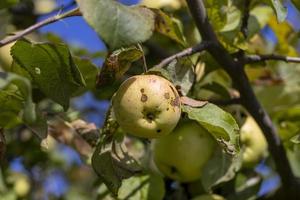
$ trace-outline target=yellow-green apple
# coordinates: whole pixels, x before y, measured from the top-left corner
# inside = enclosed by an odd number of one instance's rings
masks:
[[[16,195],[21,198],[27,196],[30,191],[31,187],[30,181],[28,177],[28,176],[25,175],[20,173],[14,173],[9,177],[9,181],[12,181],[13,183],[13,189]]]
[[[120,87],[113,98],[112,102],[114,114],[117,121],[124,131],[133,135],[146,138],[157,138],[170,133],[174,129],[180,118],[181,114],[181,106],[179,94],[171,82],[162,77],[155,75],[137,75],[126,80]]]
[[[181,182],[192,182],[198,180],[202,174],[203,168],[207,162],[211,157],[216,147],[216,143],[214,139],[207,130],[202,127],[195,121],[187,121],[183,122],[180,122],[171,134],[158,139],[154,141],[153,148],[153,157],[157,167],[164,175],[172,179],[177,180]]]
[[[174,9],[178,9],[183,6],[181,5],[185,2],[182,0],[142,0],[141,3],[141,4],[151,8],[159,8],[157,9],[164,7],[168,7]]]
[[[258,163],[266,154],[267,148],[268,146],[265,138],[261,130],[253,118],[249,116],[241,128],[240,135],[243,151],[242,157],[243,161],[243,166],[246,167],[252,167]]]

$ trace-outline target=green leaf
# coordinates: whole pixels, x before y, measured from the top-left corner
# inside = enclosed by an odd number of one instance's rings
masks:
[[[163,68],[158,67],[154,67],[150,69],[148,73],[155,74],[159,74],[163,76],[167,79],[171,81],[176,86],[180,86],[180,89],[183,95],[187,94],[191,88],[195,78],[195,74],[193,68],[193,64],[191,60],[187,58],[186,58],[178,60],[174,60],[169,64]]]
[[[186,95],[189,91],[191,88],[195,78],[195,74],[193,70],[193,65],[192,61],[188,58],[184,58],[177,61],[175,60],[172,62],[165,68],[169,73],[172,79],[172,82],[176,85],[180,86],[183,95]]]
[[[295,175],[295,176],[299,177],[300,175],[300,145],[298,144],[293,146],[295,147],[292,150],[288,149],[286,150],[289,161],[291,165],[292,170]]]
[[[162,11],[158,9],[152,9],[152,10],[155,14],[155,30],[160,33],[168,37],[183,46],[187,45],[186,44],[185,39],[183,35],[182,31],[180,27],[180,21],[176,19],[169,16]]]
[[[0,3],[0,9],[2,9],[10,7],[20,2],[18,1],[20,0],[1,0]]]
[[[269,20],[272,16],[273,15],[273,11],[271,7],[265,6],[257,6],[250,11],[250,14],[248,22],[248,38],[250,39],[264,27],[265,27]]]
[[[262,179],[263,178],[258,175],[250,177],[246,177],[244,174],[240,173],[236,176],[235,183],[235,192],[231,194],[228,196],[227,197],[228,200],[241,200],[239,199],[248,200],[253,200],[258,198],[258,193],[261,187]]]
[[[221,148],[217,148],[214,154],[211,159],[207,162],[203,169],[201,180],[202,183],[204,188],[208,191],[214,186],[215,186],[221,183],[226,182],[232,179],[240,168],[242,159],[240,158],[241,154],[236,154],[235,156],[229,155],[222,150]]]
[[[20,111],[23,107],[23,98],[18,89],[16,85],[11,84],[4,89],[2,88],[0,91],[0,127],[9,128],[13,127],[18,124],[22,121],[20,117],[19,116]]]
[[[94,170],[100,178],[105,184],[112,194],[116,196],[118,195],[119,188],[121,187],[123,179],[126,179],[140,172],[140,168],[136,161],[126,153],[123,152],[123,155],[119,156],[115,152],[111,152],[110,150],[103,150],[102,145],[98,145],[92,157],[92,166]]]
[[[165,188],[163,179],[161,176],[154,174],[147,174],[145,175],[132,177],[123,181],[118,193],[117,198],[118,199],[123,200],[127,199],[134,200],[162,200],[165,194]],[[108,192],[106,187],[103,185],[101,186],[100,187],[100,194],[98,195],[99,199],[107,200],[111,200],[116,199],[110,195]]]
[[[133,177],[132,177],[123,181],[120,189],[118,194],[118,198],[122,199],[141,200],[162,200],[164,196],[165,191],[164,188],[164,182],[162,177],[158,175],[152,174],[148,175],[141,176]]]
[[[3,94],[5,88],[9,86],[10,84],[14,84],[16,86],[25,102],[24,103],[23,107],[24,111],[23,114],[23,118],[24,122],[31,123],[32,123],[36,120],[35,105],[32,100],[32,97],[31,84],[29,80],[25,78],[15,74],[11,73],[6,73],[0,72],[0,89],[2,93],[2,95],[3,101],[0,101],[0,104],[4,104],[1,108],[6,108],[4,107],[8,106],[8,108],[13,108],[13,110],[19,109],[20,104],[16,102],[19,97],[15,96],[16,92],[17,92],[15,87],[13,93],[9,93]],[[12,102],[8,101],[7,98],[9,97],[13,98]],[[6,102],[11,105],[8,105],[4,102]],[[8,115],[11,116],[11,114]]]
[[[299,134],[295,136],[294,135],[291,139],[291,143],[292,142],[295,144],[299,145],[300,143],[300,134]]]
[[[239,128],[237,123],[233,117],[228,113],[224,111],[220,108],[213,104],[209,103],[204,106],[199,108],[184,106],[182,107],[183,111],[187,113],[189,118],[196,121],[211,133],[228,154],[235,155],[239,150],[239,137],[238,132]]]
[[[98,73],[98,69],[90,60],[86,59],[82,59],[78,57],[73,57],[74,59],[75,64],[77,65],[80,72],[86,84],[87,85],[83,88],[81,88],[74,94],[71,96],[77,96],[88,90],[90,90],[95,89],[96,85],[96,80]]]
[[[12,48],[11,51],[14,60],[19,67],[26,71],[35,85],[48,97],[63,106],[66,111],[69,106],[69,101],[73,93],[79,89],[85,86],[84,80],[80,72],[75,64],[71,55],[66,45],[62,44],[39,43],[35,44],[30,42],[26,40],[18,40]]]
[[[220,95],[220,96],[225,98],[226,99],[231,99],[230,94],[226,87],[224,87],[224,85],[219,84],[221,83],[215,82],[210,82],[212,83],[203,84],[201,88],[212,91],[213,92],[216,94]]]
[[[48,126],[46,117],[41,113],[43,112],[37,112],[37,118],[35,122],[33,123],[25,123],[25,124],[31,131],[37,135],[40,140],[45,139],[47,136],[48,130]]]
[[[108,46],[112,50],[124,47],[143,42],[150,38],[154,29],[154,15],[152,11],[144,7],[129,7],[121,4],[116,1],[106,0],[91,0],[87,1],[77,0],[79,6],[84,18],[95,30],[98,33]]]
[[[224,27],[227,21],[226,12],[225,8],[227,1],[213,0],[206,0],[205,2],[205,6],[207,11],[208,17],[210,20],[215,30],[218,31]]]
[[[131,48],[120,49],[113,52],[109,55],[107,57],[101,69],[100,75],[99,76],[97,80],[97,86],[98,88],[106,86],[110,86],[117,80],[121,78],[126,71],[130,68],[131,64],[139,59],[143,56],[143,52],[135,47],[129,47]]]
[[[285,8],[280,0],[270,0],[275,11],[277,16],[277,20],[280,22],[282,22],[286,19],[287,15],[287,9]]]

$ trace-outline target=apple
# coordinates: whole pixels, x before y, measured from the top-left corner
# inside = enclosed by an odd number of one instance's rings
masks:
[[[168,7],[173,9],[177,9],[181,8],[183,3],[185,3],[181,0],[142,0],[141,3],[141,5],[144,5],[151,8],[156,8],[158,9],[164,7]]]
[[[19,176],[18,176],[14,183],[14,184],[13,188],[15,192],[17,195],[17,196],[21,197],[25,197],[29,193],[31,188],[29,178],[27,176],[21,175]]]
[[[1,72],[1,68],[8,71],[13,60],[12,56],[10,54],[11,47],[15,44],[13,43],[6,45],[0,48],[0,70]]]
[[[188,121],[180,122],[173,132],[170,134],[160,138],[154,141],[153,148],[153,158],[156,165],[159,170],[166,176],[174,180],[182,182],[192,182],[197,180],[201,178],[202,172],[204,166],[211,157],[214,151],[216,146],[216,142],[207,130],[206,130],[195,121]]]
[[[192,200],[225,200],[224,197],[214,194],[205,194],[203,195],[202,195],[192,198]]]
[[[137,75],[128,79],[122,83],[112,100],[113,109],[116,120],[124,131],[133,135],[146,138],[157,138],[170,133],[174,129],[180,118],[181,114],[181,106],[179,94],[171,82],[162,77],[155,75]]]
[[[261,130],[253,118],[249,116],[246,120],[242,127],[241,126],[240,138],[243,150],[242,158],[244,167],[250,167],[250,168],[256,165],[266,154],[268,145],[266,140]]]

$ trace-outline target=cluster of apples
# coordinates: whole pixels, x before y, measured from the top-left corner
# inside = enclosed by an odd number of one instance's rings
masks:
[[[120,87],[113,98],[112,103],[115,116],[117,121],[125,132],[136,136],[150,139],[154,138],[153,147],[154,162],[161,173],[170,178],[182,182],[190,182],[195,181],[201,178],[203,167],[211,157],[217,147],[217,143],[210,133],[195,121],[183,119],[181,119],[181,106],[180,97],[176,89],[172,83],[161,76],[153,75],[137,75],[126,80]],[[245,128],[241,128],[241,141],[245,144],[244,153],[245,166],[252,166],[258,162],[261,158],[266,149],[267,145],[261,131],[253,119],[246,119]]]

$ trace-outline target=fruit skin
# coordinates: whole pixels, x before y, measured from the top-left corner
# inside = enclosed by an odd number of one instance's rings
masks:
[[[244,145],[243,149],[244,151],[242,156],[243,162],[243,167],[250,168],[254,167],[265,155],[268,147],[267,142],[261,130],[255,121],[252,117],[247,117],[247,118],[244,124],[241,128],[241,135],[240,137],[242,145]]]
[[[181,106],[179,94],[171,82],[159,76],[153,75],[137,75],[128,79],[120,86],[113,99],[112,103],[115,116],[122,129],[126,132],[136,136],[147,138],[156,138],[170,133],[174,129],[180,118],[181,114]]]
[[[14,190],[17,195],[17,196],[21,197],[25,197],[30,191],[31,185],[30,187],[30,182],[27,177],[23,176],[20,177],[15,181],[14,186]]]
[[[141,4],[151,8],[159,8],[157,9],[164,7],[169,7],[173,9],[180,9],[178,8],[182,7],[183,1],[181,0],[145,0],[141,1]]]
[[[201,195],[193,198],[192,200],[225,200],[224,197],[214,194],[204,194],[206,195]]]
[[[216,147],[216,143],[213,137],[202,127],[198,123],[194,121],[186,121],[178,124],[174,131],[170,134],[154,141],[153,150],[153,157],[157,167],[163,174],[172,179],[182,182],[192,182],[197,180],[201,178],[202,172],[204,166],[211,157]]]

